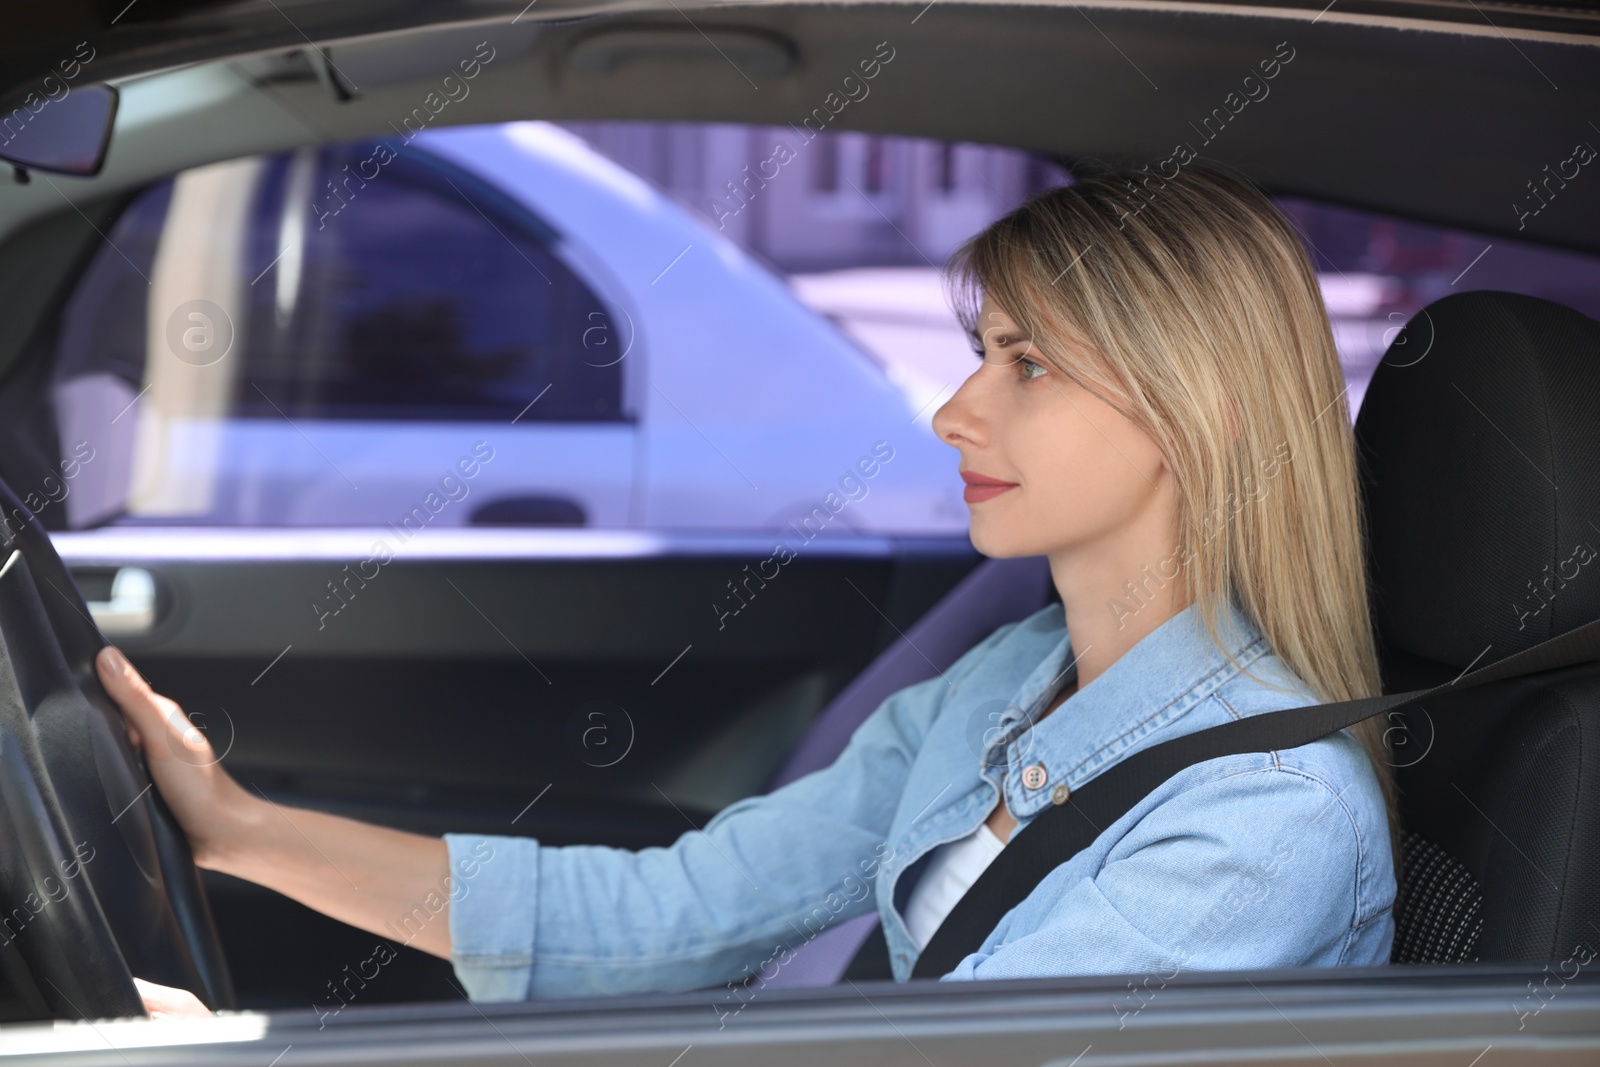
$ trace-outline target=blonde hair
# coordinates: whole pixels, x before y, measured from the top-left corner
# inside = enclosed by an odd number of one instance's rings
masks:
[[[1281,661],[1327,702],[1379,695],[1381,687],[1367,582],[1365,517],[1360,501],[1353,434],[1339,359],[1315,272],[1289,221],[1248,181],[1214,165],[1197,161],[1170,178],[1139,169],[1114,170],[1041,194],[965,242],[951,257],[948,280],[961,324],[975,334],[984,293],[1036,344],[1026,355],[1075,381],[1125,415],[1159,446],[1173,474],[1179,503],[1179,604],[1197,603],[1208,634],[1219,646],[1216,607],[1224,594],[1257,627]],[[1350,731],[1365,749],[1383,790],[1396,878],[1400,876],[1395,786],[1383,728],[1370,718]]]

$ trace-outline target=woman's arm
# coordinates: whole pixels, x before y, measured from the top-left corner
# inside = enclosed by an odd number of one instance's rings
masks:
[[[701,989],[744,977],[771,979],[799,947],[826,929],[875,909],[883,870],[903,867],[908,857],[895,855],[894,815],[905,803],[906,781],[934,722],[980,663],[1019,625],[1010,622],[963,655],[943,673],[890,694],[859,727],[834,762],[765,795],[746,797],[721,810],[702,830],[685,832],[671,846],[632,850],[592,845],[549,847],[529,838],[446,835],[462,892],[449,911],[455,972],[474,1001]],[[735,1010],[749,994],[736,988],[713,993],[717,1010]],[[925,810],[940,792],[914,799],[912,807]]]
[[[332,815],[280,805],[240,785],[221,766],[204,734],[193,727],[177,703],[156,693],[117,649],[107,646],[96,659],[102,683],[124,713],[133,742],[142,749],[155,784],[187,834],[198,866],[243,878],[275,890],[343,922],[385,936],[394,937],[398,919],[414,914],[421,901],[449,896],[447,845],[442,839],[398,831]],[[429,922],[410,925],[413,946],[443,958],[451,958],[449,922],[441,915]]]
[[[477,1001],[702,989],[747,976],[772,977],[796,949],[826,929],[875,909],[877,878],[894,858],[891,830],[909,770],[958,673],[954,667],[945,675],[896,691],[862,724],[835,762],[767,794],[746,797],[724,808],[700,830],[687,829],[672,845],[635,850],[595,845],[548,846],[529,838],[447,834],[451,862],[461,871],[460,897],[450,905],[453,963],[467,993]],[[724,990],[728,1011],[742,1002]]]
[[[478,1000],[705,988],[787,960],[786,952],[834,925],[873,909],[875,880],[893,855],[888,838],[912,763],[951,692],[1018,624],[1002,626],[941,674],[891,694],[862,725],[834,763],[766,795],[747,797],[723,809],[703,829],[686,831],[672,846],[634,850],[598,845],[546,846],[528,837],[449,835],[444,841],[274,804],[232,780],[174,702],[157,694],[114,652],[103,653],[99,671],[143,743],[157,786],[190,837],[198,864],[266,885],[335,918],[450,958],[469,995]]]

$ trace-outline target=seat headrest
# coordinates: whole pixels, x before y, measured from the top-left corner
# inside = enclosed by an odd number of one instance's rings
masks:
[[[1373,610],[1380,646],[1461,670],[1478,658],[1490,663],[1600,617],[1600,322],[1550,300],[1497,291],[1469,291],[1443,297],[1419,311],[1396,337],[1372,377],[1354,428],[1370,539]]]

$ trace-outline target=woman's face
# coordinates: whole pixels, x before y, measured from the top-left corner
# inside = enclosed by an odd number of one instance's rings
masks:
[[[1106,562],[1135,542],[1160,541],[1170,524],[1171,478],[1161,453],[1150,437],[1118,411],[1039,359],[1039,348],[1004,311],[985,298],[977,327],[983,349],[983,362],[933,418],[933,428],[940,438],[961,452],[959,468],[965,478],[972,544],[981,554],[993,558],[1085,552]],[[1070,366],[1095,358],[1090,351],[1050,352],[1051,356]],[[976,474],[1011,485],[998,491],[970,484]],[[1119,537],[1136,525],[1144,536]]]

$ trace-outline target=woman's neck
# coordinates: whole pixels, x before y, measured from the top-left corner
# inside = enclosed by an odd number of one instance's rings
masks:
[[[1186,559],[1179,545],[1178,505],[1175,478],[1163,462],[1142,502],[1118,525],[1047,552],[1053,582],[1061,599],[1065,623],[1070,636],[1079,689],[1087,686],[1141,640],[1186,607],[1187,601],[1182,567]]]
[[[1177,583],[1169,583],[1165,590],[1154,592],[1148,600],[1135,603],[1131,610],[1111,609],[1105,596],[1075,596],[1069,599],[1066,592],[1062,591],[1065,624],[1070,635],[1077,688],[1087,686],[1145,637],[1187,607],[1187,601],[1179,601]]]

